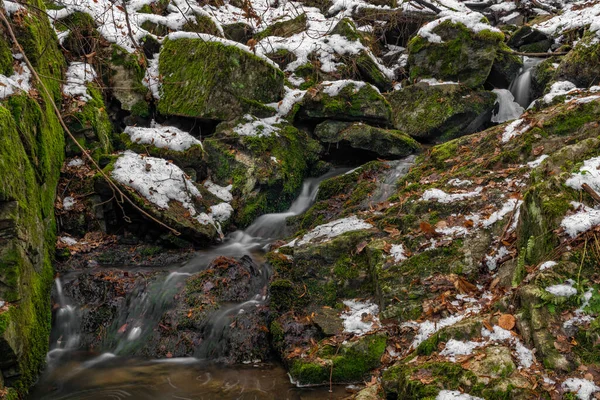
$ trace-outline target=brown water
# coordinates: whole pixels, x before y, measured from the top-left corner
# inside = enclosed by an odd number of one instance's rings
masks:
[[[69,399],[96,400],[112,399],[119,400],[126,399],[187,400],[238,399],[242,400],[259,399],[288,399],[292,400],[341,399],[351,395],[344,386],[333,386],[333,391],[329,393],[329,387],[298,388],[291,383],[285,370],[278,364],[261,364],[245,366],[227,367],[204,363],[190,359],[173,359],[154,362],[103,355],[93,359],[66,362],[46,374],[34,388],[30,397],[37,400],[48,399],[56,400]]]

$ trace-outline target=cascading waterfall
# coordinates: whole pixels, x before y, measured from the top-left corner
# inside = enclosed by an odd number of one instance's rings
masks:
[[[512,82],[509,89],[514,97],[514,101],[518,103],[522,107],[526,109],[529,105],[531,101],[531,90],[532,68],[538,65],[543,60],[540,58],[523,57],[523,66],[518,77]]]
[[[515,101],[515,99],[510,91],[505,89],[494,89],[493,91],[497,96],[496,104],[498,104],[498,108],[497,112],[493,113],[491,121],[495,123],[501,123],[519,118],[520,116],[525,110],[520,104]]]
[[[77,348],[79,344],[80,337],[79,330],[79,320],[76,307],[69,302],[65,296],[60,278],[55,278],[56,299],[59,307],[55,315],[54,327],[53,332],[51,337],[50,350],[47,356],[48,365],[51,365],[64,354]]]

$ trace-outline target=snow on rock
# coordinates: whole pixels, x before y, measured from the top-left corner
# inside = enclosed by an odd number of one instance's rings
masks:
[[[20,91],[28,92],[32,89],[31,82],[32,75],[31,72],[25,63],[20,63],[13,74],[9,77],[0,74],[0,100],[4,99]]]
[[[66,83],[63,87],[63,91],[65,95],[78,98],[83,101],[87,101],[91,99],[91,97],[87,92],[86,84],[93,81],[97,76],[93,68],[90,64],[82,62],[72,62],[69,67],[66,74]]]
[[[278,117],[273,117],[260,119],[253,116],[249,114],[245,114],[244,118],[247,122],[238,125],[232,130],[236,133],[241,136],[251,136],[262,137],[269,136],[273,135],[278,136],[278,128],[273,125],[279,122]]]
[[[339,95],[340,91],[344,88],[349,85],[353,85],[353,93],[357,93],[362,87],[366,87],[367,83],[361,81],[349,80],[340,80],[336,81],[326,81],[322,82],[323,93],[328,95],[332,97]]]
[[[486,255],[485,261],[487,266],[490,271],[494,271],[497,267],[498,261],[506,256],[510,254],[510,252],[505,246],[501,246],[498,250],[495,255],[491,256],[490,255]]]
[[[72,246],[78,243],[78,241],[73,238],[66,236],[61,236],[60,239],[61,242],[69,246]]]
[[[233,187],[231,184],[225,187],[220,186],[216,184],[209,180],[204,182],[204,187],[211,193],[220,199],[226,202],[229,202],[233,200],[233,195],[230,193]]]
[[[590,25],[589,31],[598,33],[600,30],[600,2],[587,7],[580,2],[575,2],[569,3],[565,2],[562,12],[552,18],[533,26],[537,29],[549,35],[554,35],[558,36],[563,32],[569,30],[575,30]]]
[[[561,222],[561,226],[570,237],[575,237],[581,233],[587,231],[600,224],[600,210],[586,206],[577,202],[571,202],[572,206],[579,211],[566,217]]]
[[[462,342],[464,341],[458,341],[454,339],[450,339],[446,344],[445,348],[440,352],[440,355],[448,357],[452,361],[456,361],[457,356],[469,355],[473,353],[474,349],[482,346],[482,343],[470,341]]]
[[[162,84],[159,71],[159,57],[160,53],[153,54],[153,58],[148,59],[148,66],[143,79],[142,84],[150,90],[152,94],[155,99],[159,100],[161,96]]]
[[[498,221],[503,219],[506,215],[514,211],[516,215],[523,201],[515,199],[510,199],[505,203],[504,203],[501,209],[494,212],[486,219],[482,221],[482,226],[486,228],[492,225]]]
[[[500,30],[486,23],[480,21],[484,18],[482,14],[475,12],[460,12],[445,10],[438,14],[441,18],[439,18],[426,24],[418,30],[418,35],[426,39],[432,43],[442,43],[441,37],[433,32],[434,29],[445,21],[450,21],[455,24],[459,23],[464,25],[468,29],[474,33],[478,33],[482,31],[487,30],[494,32],[501,32]]]
[[[9,15],[11,15],[20,10],[24,10],[25,8],[24,6],[16,2],[5,0],[3,1],[4,8]]]
[[[68,168],[69,167],[79,167],[84,165],[85,164],[83,160],[80,158],[75,158],[71,160],[67,163]]]
[[[406,259],[407,258],[404,247],[402,244],[394,244],[393,246],[392,244],[390,251],[390,255],[394,258],[395,262],[400,262]]]
[[[593,394],[600,391],[600,387],[590,380],[578,378],[569,378],[562,383],[562,387],[566,392],[576,393],[577,397],[582,400],[587,400],[591,399]]]
[[[450,203],[478,196],[482,192],[483,188],[478,186],[474,191],[470,192],[462,193],[449,194],[439,189],[429,189],[424,192],[421,198],[424,201],[436,200],[439,203]]]
[[[564,183],[568,186],[576,190],[581,190],[583,184],[586,184],[596,191],[600,193],[600,157],[595,157],[584,161],[584,165],[581,167],[579,172],[572,174],[570,178]]]
[[[566,329],[572,328],[570,327],[581,325],[585,323],[593,320],[592,316],[586,315],[585,308],[589,306],[590,301],[593,295],[595,289],[592,287],[585,292],[583,296],[583,301],[580,307],[574,311],[574,316],[568,320],[563,323],[563,327]]]
[[[558,265],[558,263],[554,261],[546,261],[540,265],[539,270],[541,271],[550,269],[557,265]]]
[[[328,240],[348,232],[373,228],[372,225],[360,219],[356,216],[349,217],[333,221],[316,227],[295,242],[296,245],[301,246],[310,242],[318,240]]]
[[[573,284],[569,279],[566,284],[559,284],[546,287],[545,290],[550,293],[556,296],[563,297],[570,297],[577,294],[577,290],[574,286],[573,288]]]
[[[458,314],[448,317],[444,318],[436,322],[434,321],[425,321],[418,324],[419,329],[417,334],[413,340],[411,348],[415,349],[421,343],[426,340],[432,335],[444,327],[451,326],[459,322],[465,318],[467,314]]]
[[[514,348],[520,367],[529,368],[533,365],[534,361],[534,357],[533,353],[530,349],[523,345],[521,341],[516,338],[513,339],[515,348]]]
[[[460,391],[452,390],[441,390],[436,397],[436,400],[483,400],[482,398],[459,392]]]
[[[283,99],[276,103],[270,103],[266,105],[277,110],[279,115],[286,115],[292,110],[294,105],[302,100],[307,90],[293,89],[286,86],[284,88],[286,92]]]
[[[223,202],[218,204],[217,204],[210,207],[210,215],[215,221],[220,222],[225,222],[230,218],[234,211],[233,207],[227,202]]]
[[[481,331],[481,335],[489,340],[494,341],[501,341],[508,340],[513,338],[511,331],[504,329],[499,326],[495,325],[492,331],[490,331],[484,327],[483,327]]]
[[[528,166],[531,168],[535,168],[539,166],[543,161],[549,157],[548,155],[544,154],[540,156],[540,157],[533,161],[527,163],[527,167]]]
[[[578,90],[575,84],[569,81],[560,81],[552,84],[549,92],[543,97],[543,101],[547,104],[551,103],[556,97],[569,94],[577,91]]]
[[[520,128],[524,121],[523,119],[517,119],[511,123],[506,126],[504,131],[502,135],[501,142],[503,143],[507,143],[513,138],[522,134],[526,132],[530,129],[529,125]]]
[[[184,151],[195,145],[203,146],[200,141],[188,133],[181,130],[175,127],[167,126],[163,126],[152,121],[150,128],[129,126],[125,128],[124,132],[130,136],[132,142],[137,143],[151,145],[160,148],[164,148],[176,151]]]
[[[456,187],[467,186],[472,184],[472,181],[468,180],[462,180],[457,178],[453,178],[448,181],[448,185],[449,184]]]
[[[350,309],[342,313],[340,317],[343,321],[345,332],[361,335],[370,331],[379,321],[377,317],[379,309],[377,305],[369,302],[362,302],[354,300],[346,300],[342,302]]]
[[[193,183],[179,167],[163,159],[152,157],[144,157],[131,151],[125,151],[116,161],[111,175],[117,181],[136,190],[139,194],[158,207],[164,209],[169,208],[169,202],[178,200],[193,216],[197,213],[193,204],[193,199],[201,196],[200,192]]]
[[[76,201],[73,197],[69,196],[66,196],[63,200],[63,201],[62,205],[63,209],[68,211],[72,209],[74,206],[76,202]]]

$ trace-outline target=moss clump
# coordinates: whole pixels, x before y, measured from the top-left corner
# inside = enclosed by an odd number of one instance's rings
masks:
[[[497,51],[504,39],[504,34],[490,30],[483,30],[477,33],[471,31],[461,23],[456,23],[449,20],[443,22],[433,29],[433,32],[441,37],[443,43],[433,43],[420,36],[416,36],[408,43],[409,57],[408,61],[411,79],[434,77],[438,79],[456,81],[472,88],[481,86],[486,80],[490,72]]]
[[[209,34],[215,36],[222,36],[221,32],[218,28],[214,21],[210,17],[203,15],[196,15],[194,21],[187,22],[183,27],[183,31],[185,31]]]
[[[234,46],[229,46],[216,42],[209,42],[198,39],[179,39],[177,40],[166,40],[161,51],[159,70],[164,79],[163,86],[164,92],[158,104],[158,111],[166,115],[175,115],[222,120],[233,119],[257,109],[256,104],[276,102],[282,97],[284,74],[260,58]]]
[[[2,37],[0,32],[0,74],[3,75],[8,76],[12,75],[13,71],[13,61],[12,52],[8,44],[9,42]]]
[[[323,384],[330,382],[330,374],[332,383],[348,383],[361,381],[368,377],[369,372],[380,365],[380,359],[385,349],[387,338],[382,335],[369,335],[360,338],[355,342],[340,345],[339,349],[330,345],[320,345],[313,360],[297,359],[291,361],[290,374],[294,380],[301,384]]]
[[[303,13],[292,19],[275,23],[264,30],[256,34],[254,37],[255,40],[259,41],[269,36],[285,37],[289,37],[302,32],[306,29],[307,18],[305,13]]]
[[[587,32],[581,40],[577,44],[574,49],[567,54],[562,60],[556,73],[557,80],[567,80],[573,82],[579,87],[585,88],[597,84],[600,77],[600,44],[595,38],[595,33],[591,32]]]

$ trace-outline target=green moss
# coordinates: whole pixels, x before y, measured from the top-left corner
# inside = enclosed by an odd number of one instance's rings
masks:
[[[12,75],[13,71],[13,61],[12,52],[8,44],[10,42],[1,37],[1,30],[0,32],[0,74],[3,75],[8,76]]]
[[[295,359],[291,364],[290,375],[301,384],[323,384],[329,382],[330,374],[332,383],[343,383],[358,382],[368,377],[369,372],[379,366],[381,356],[385,349],[387,337],[380,335],[369,335],[359,339],[358,341],[340,345],[339,349],[329,345],[320,345],[316,354],[317,360]]]
[[[142,101],[135,103],[132,108],[131,113],[134,117],[135,116],[143,118],[147,118],[150,117],[150,109],[148,103],[145,101]]]
[[[97,50],[98,43],[100,39],[100,35],[96,28],[96,24],[94,20],[88,13],[76,12],[56,22],[57,30],[63,32],[70,31],[63,42],[63,46],[70,51],[77,55],[84,55],[89,54]]]
[[[188,22],[183,26],[182,30],[185,31],[209,34],[215,36],[221,36],[221,32],[215,23],[210,17],[203,15],[195,15],[195,21]]]
[[[588,31],[572,50],[562,59],[557,71],[556,76],[557,80],[568,80],[583,88],[598,84],[599,75],[598,71],[600,64],[600,45],[595,38],[595,33]]]
[[[253,102],[268,103],[279,101],[283,88],[283,73],[252,53],[246,52],[234,46],[228,46],[221,43],[190,39],[180,39],[176,40],[166,40],[161,51],[159,70],[164,77],[163,88],[164,92],[158,105],[158,111],[166,115],[172,114],[193,117],[226,120],[239,117],[256,108]]]

